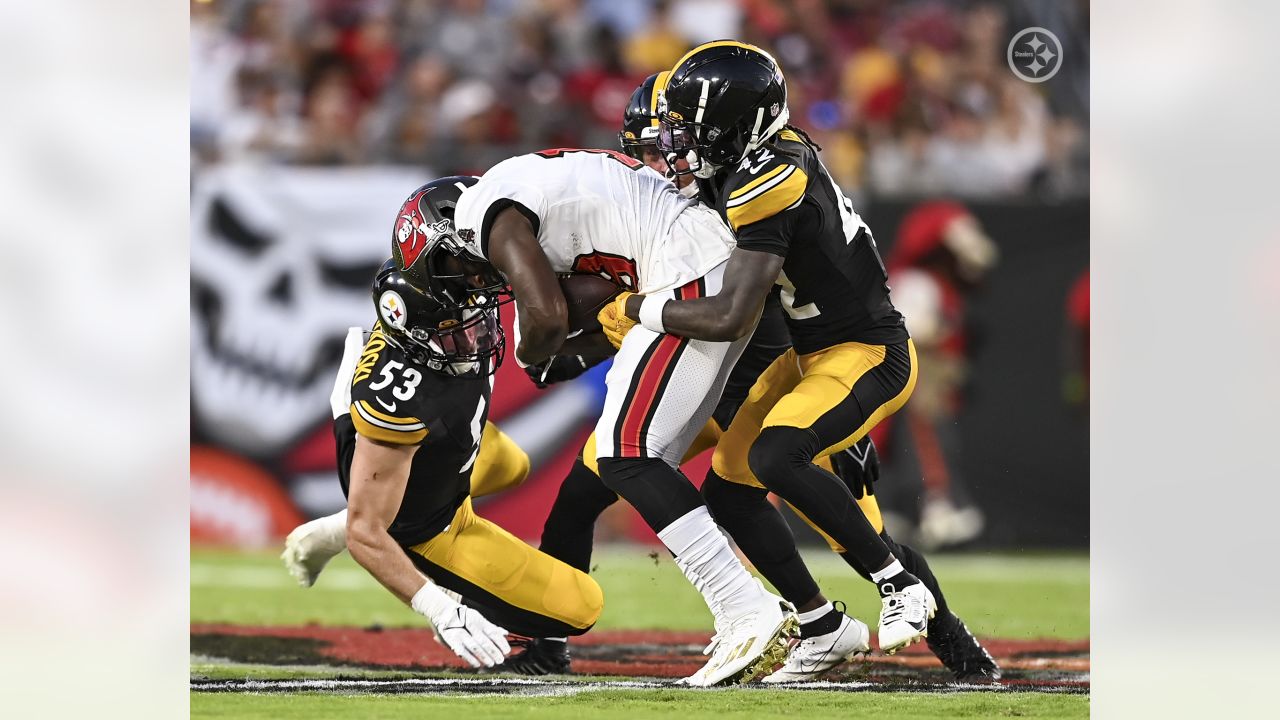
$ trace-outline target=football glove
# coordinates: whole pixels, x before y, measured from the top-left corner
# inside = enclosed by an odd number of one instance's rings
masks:
[[[461,604],[449,596],[433,583],[429,582],[411,600],[412,608],[429,619],[435,630],[437,639],[473,667],[492,667],[502,663],[510,650],[506,630],[490,622],[476,610]]]
[[[607,338],[615,348],[620,348],[624,337],[631,328],[639,323],[627,317],[625,313],[626,302],[634,293],[624,291],[598,312],[597,318]]]
[[[841,452],[833,454],[831,458],[835,472],[850,489],[855,498],[862,499],[865,495],[874,494],[873,485],[880,477],[880,463],[876,448],[870,437],[866,436],[851,447]]]
[[[522,368],[534,384],[540,389],[545,389],[551,385],[577,378],[589,369],[603,360],[604,358],[589,360],[580,355],[555,355],[540,363],[526,366]]]

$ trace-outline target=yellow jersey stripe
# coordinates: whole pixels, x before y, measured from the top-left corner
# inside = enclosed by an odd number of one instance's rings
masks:
[[[779,134],[779,138],[783,140],[797,142],[802,142],[800,136],[792,130],[788,129],[783,129]]]
[[[759,195],[751,198],[740,205],[727,208],[726,215],[731,227],[735,232],[742,227],[768,218],[779,213],[802,200],[807,186],[807,175],[798,168],[797,168],[774,186],[769,188]]]
[[[755,199],[768,193],[782,184],[796,172],[797,168],[793,166],[783,166],[782,171],[773,177],[744,194],[727,201],[726,207],[730,208],[748,204]]]
[[[656,128],[659,124],[657,113],[658,99],[665,89],[668,83],[671,74],[670,70],[659,72],[656,78],[652,95],[650,99],[650,109],[653,116],[651,120],[651,126]]]
[[[359,400],[353,406],[358,414],[362,415],[370,422],[376,424],[384,424],[395,429],[416,430],[426,425],[414,417],[396,417],[380,411],[371,406],[367,401]]]
[[[791,166],[781,164],[771,170],[758,178],[730,193],[731,200],[739,197],[749,192],[758,186],[777,176]]]
[[[425,427],[415,431],[392,430],[369,423],[366,419],[357,413],[351,416],[355,429],[358,434],[380,442],[401,445],[415,445],[420,443],[428,436],[428,431]]]

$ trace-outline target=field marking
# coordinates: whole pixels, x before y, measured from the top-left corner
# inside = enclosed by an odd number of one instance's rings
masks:
[[[996,685],[948,683],[872,683],[856,681],[842,682],[825,681],[769,685],[755,684],[716,688],[690,688],[667,682],[626,680],[581,682],[508,678],[499,679],[419,678],[390,680],[346,679],[320,679],[190,680],[191,692],[222,693],[267,693],[324,692],[340,694],[459,694],[478,697],[499,694],[539,695],[567,695],[604,690],[635,689],[667,689],[694,692],[716,692],[728,690],[767,691],[911,692],[939,694],[1040,692],[1063,694],[1089,694],[1089,687],[1072,684],[1037,684],[1027,683]]]

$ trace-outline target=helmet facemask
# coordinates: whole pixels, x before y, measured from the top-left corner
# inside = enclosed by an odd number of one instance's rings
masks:
[[[402,329],[393,329],[391,334],[404,351],[414,360],[436,371],[451,376],[492,375],[501,364],[505,351],[505,335],[495,309],[473,308],[461,311],[460,318],[447,318],[434,327],[419,325]]]

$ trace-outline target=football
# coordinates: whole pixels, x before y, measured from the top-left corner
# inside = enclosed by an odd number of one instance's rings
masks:
[[[568,273],[560,275],[560,284],[568,306],[568,322],[571,332],[580,332],[587,334],[600,331],[600,327],[597,317],[598,312],[621,292],[622,288],[611,281],[594,274],[574,273]]]

